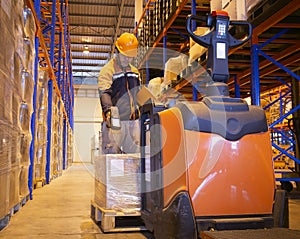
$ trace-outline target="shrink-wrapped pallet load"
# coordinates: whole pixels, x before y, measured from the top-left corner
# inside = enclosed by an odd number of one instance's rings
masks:
[[[0,121],[0,219],[4,217],[9,211],[9,204],[10,184],[11,162],[11,141],[10,128],[8,123],[1,120]]]
[[[37,87],[36,112],[36,118],[35,143],[35,148],[34,171],[34,184],[40,182],[44,183],[46,179],[45,171],[46,165],[46,157],[47,135],[47,129],[48,95],[48,86],[49,74],[45,71],[39,68],[39,74]]]
[[[28,180],[29,166],[21,166],[20,170],[19,183],[19,195],[20,201],[21,201],[29,195]]]
[[[29,155],[29,149],[31,141],[31,134],[27,133],[22,133],[20,136],[20,154],[21,158],[20,161],[20,165],[25,166],[29,166],[30,162]]]
[[[21,157],[19,149],[21,146],[20,128],[15,126],[16,125],[12,125],[11,132],[11,161],[10,182],[9,206],[9,208],[12,208],[19,203],[19,183],[20,165],[20,161]]]
[[[6,72],[5,72],[0,69],[0,120],[6,121],[7,122],[11,124],[13,119],[12,118],[12,108],[13,90],[12,92],[13,87],[12,80]]]
[[[32,110],[33,82],[34,48],[35,28],[32,14],[25,17],[24,10],[25,5],[23,1],[1,1],[0,8],[0,30],[1,34],[0,41],[0,134],[0,220],[7,217],[8,213],[19,203],[21,199],[29,194],[28,189],[28,168],[30,163],[29,156],[29,150],[31,139],[31,131],[30,127]],[[26,33],[25,25],[30,30],[30,33]]]
[[[60,175],[62,172],[62,121],[63,115],[61,103],[59,99],[56,94],[53,95],[52,108],[52,125],[51,146],[52,144],[51,151],[52,159],[50,169],[51,167],[50,173],[51,177],[55,177]]]
[[[70,165],[71,165],[73,158],[73,133],[71,128],[69,127],[68,126],[67,141],[67,164]]]
[[[105,154],[107,155],[102,155],[95,158],[95,193],[94,200],[97,205],[105,209],[112,209],[122,211],[140,211],[140,159],[139,154]]]
[[[1,34],[0,41],[0,108],[0,220],[4,218],[9,214],[10,208],[10,190],[14,190],[10,188],[11,172],[12,169],[11,164],[11,156],[12,144],[11,140],[12,120],[13,122],[12,113],[13,85],[13,58],[15,46],[13,45],[15,38],[13,24],[13,13],[12,9],[13,5],[10,1],[1,1],[0,10],[0,30]]]

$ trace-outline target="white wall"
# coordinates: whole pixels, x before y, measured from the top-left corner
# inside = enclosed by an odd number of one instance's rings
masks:
[[[74,162],[91,162],[91,140],[96,133],[97,135],[101,128],[102,115],[99,98],[75,97],[74,112]]]

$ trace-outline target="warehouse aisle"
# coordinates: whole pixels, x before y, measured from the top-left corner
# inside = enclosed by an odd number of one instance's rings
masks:
[[[90,203],[93,196],[94,189],[93,166],[84,164],[73,164],[70,168],[65,171],[62,176],[55,179],[48,185],[34,190],[34,200],[28,201],[23,208],[12,217],[8,227],[0,231],[0,238],[11,239],[67,239],[80,239],[139,239],[152,238],[148,233],[119,233],[103,234],[94,222],[90,218]],[[300,194],[293,197],[290,201],[290,228],[300,230]]]
[[[33,200],[27,202],[23,208],[12,217],[8,227],[0,231],[0,238],[11,239],[16,239],[20,238],[25,239],[65,239],[63,238],[74,239],[80,238],[87,239],[113,239],[117,238],[124,239],[143,239],[148,237],[140,233],[133,233],[103,234],[94,222],[90,218],[90,205],[94,190],[93,169],[91,165],[79,164],[73,164],[70,168],[63,172],[62,176],[55,179],[48,185],[34,190]]]

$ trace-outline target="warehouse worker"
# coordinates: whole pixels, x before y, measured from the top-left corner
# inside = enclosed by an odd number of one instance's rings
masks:
[[[139,72],[131,63],[133,58],[137,56],[138,40],[132,33],[124,33],[117,39],[116,44],[117,53],[101,70],[98,79],[98,86],[101,106],[103,114],[102,135],[102,153],[134,153],[138,151],[139,141],[139,128],[138,123],[139,113],[136,101],[136,95],[139,90],[140,84]],[[121,128],[117,130],[111,128],[112,106],[116,106],[119,112],[119,117],[121,121]]]

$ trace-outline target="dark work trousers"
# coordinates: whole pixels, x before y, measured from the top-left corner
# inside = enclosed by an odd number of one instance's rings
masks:
[[[121,121],[121,130],[115,130],[106,127],[106,123],[104,121],[102,124],[102,154],[118,154],[123,153],[127,154],[132,153],[140,153],[140,120],[130,120],[128,121]]]

